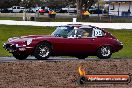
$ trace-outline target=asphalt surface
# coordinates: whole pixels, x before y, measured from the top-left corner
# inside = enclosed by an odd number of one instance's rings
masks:
[[[40,60],[43,61],[78,61],[76,60],[82,61],[80,60],[84,61],[82,60],[87,61],[91,60],[89,61],[94,60],[92,61],[99,60],[97,61],[106,60],[106,61],[109,60],[118,60],[122,59],[126,60],[131,58],[116,58],[104,59],[100,59],[96,57],[93,58],[89,57],[84,59],[80,59],[73,57],[68,57],[64,56],[63,57],[61,56],[57,56],[59,57],[55,56],[55,57],[51,57],[46,60]],[[9,62],[22,61],[40,61],[38,60],[33,56],[26,57],[28,58],[24,60],[18,60],[12,56],[8,57],[0,57],[0,62]]]
[[[74,60],[79,60],[79,59],[72,57],[74,58],[70,57],[51,57],[46,60],[47,61],[61,61]],[[0,62],[8,62],[21,61],[19,60],[18,60],[13,57],[0,57]],[[36,57],[30,56],[25,60],[21,60],[24,61],[36,61],[38,59],[34,58]],[[87,58],[84,60],[98,60],[96,59],[100,60],[97,58]]]

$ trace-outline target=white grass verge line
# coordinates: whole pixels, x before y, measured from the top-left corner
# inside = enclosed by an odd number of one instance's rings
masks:
[[[23,25],[38,26],[57,26],[69,24],[80,24],[89,25],[96,26],[101,28],[105,28],[118,29],[132,29],[132,23],[98,23],[84,22],[75,22],[77,23],[73,22],[42,22],[28,21],[20,21],[6,20],[0,20],[0,24],[11,25]]]

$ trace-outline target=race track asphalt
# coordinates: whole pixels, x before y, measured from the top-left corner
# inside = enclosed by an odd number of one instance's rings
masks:
[[[74,60],[79,60],[79,59],[72,57],[51,57],[46,60],[47,61],[61,61]],[[0,57],[0,62],[7,62],[18,61],[20,60],[18,60],[11,56],[12,57]],[[28,61],[36,61],[38,59],[34,58],[36,57],[30,56],[26,59]],[[97,60],[99,58],[87,58],[84,60]],[[25,60],[24,60],[24,61],[25,61]]]

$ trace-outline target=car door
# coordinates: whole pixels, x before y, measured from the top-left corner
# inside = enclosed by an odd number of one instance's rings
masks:
[[[69,48],[67,48],[67,51],[66,52],[68,53],[69,52],[69,53],[73,53],[73,54],[88,54],[88,53],[93,52],[93,48],[94,48],[94,38],[91,38],[89,37],[89,38],[75,38],[75,39],[70,39],[68,41],[70,41],[70,43],[69,44],[67,44],[67,47],[69,47]],[[70,52],[69,51],[70,51]]]
[[[69,46],[73,47],[75,49],[70,50],[72,54],[73,53],[82,54],[92,53],[94,51],[95,41],[93,41],[97,38],[93,37],[93,29],[91,28],[80,28],[82,29],[78,29],[76,33],[76,37],[72,39],[72,38],[69,39],[70,43]]]
[[[81,31],[77,30],[77,31],[74,31],[70,34],[72,35],[67,38],[58,38],[55,40],[55,44],[54,49],[55,47],[55,52],[56,52],[60,54],[70,55],[81,54],[86,54],[93,51],[94,46],[94,42],[95,38],[92,37],[92,29],[91,32],[91,36],[84,37],[80,37],[82,36],[82,34],[78,34],[83,30],[82,28]],[[80,32],[78,33],[76,32]]]
[[[75,38],[68,38],[70,39],[65,42],[69,43],[67,45],[67,47],[70,47],[65,50],[67,50],[66,52],[77,54],[88,54],[95,55],[98,48],[102,45],[105,40],[104,36],[105,34],[101,29],[97,28],[90,27],[92,28],[82,28],[78,29],[76,33],[74,34],[76,34]]]
[[[59,38],[55,40],[54,41],[54,45],[53,43],[54,47],[53,45],[54,51],[54,53],[64,55],[70,55],[81,54],[85,54],[90,52],[94,46],[93,45],[94,43],[93,40],[94,42],[93,38]]]
[[[19,11],[18,12],[19,8],[20,7],[16,7],[16,11],[14,12],[18,13]]]
[[[15,7],[13,7],[13,12],[15,13],[17,8]]]

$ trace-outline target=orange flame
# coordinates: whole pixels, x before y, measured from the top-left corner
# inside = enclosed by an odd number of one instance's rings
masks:
[[[85,69],[81,68],[81,67],[80,65],[78,70],[80,75],[81,76],[85,76],[86,74],[86,73]]]

